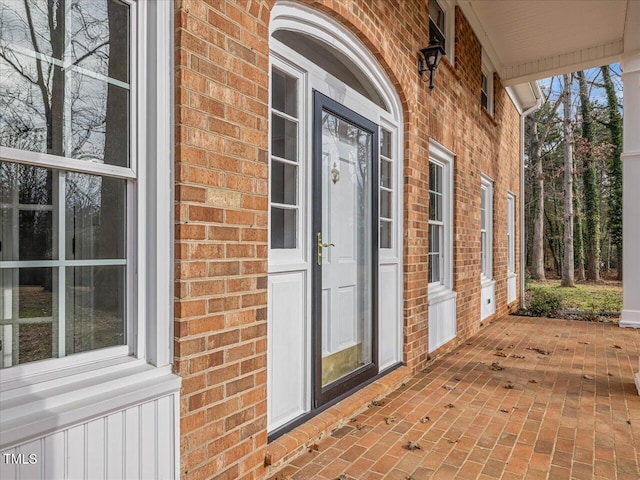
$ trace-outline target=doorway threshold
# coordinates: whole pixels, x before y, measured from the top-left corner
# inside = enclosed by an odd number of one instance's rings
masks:
[[[303,423],[268,443],[265,455],[265,464],[267,476],[309,449],[318,441],[350,422],[352,418],[367,409],[373,401],[378,401],[402,386],[412,375],[411,369],[405,366],[400,366],[377,378],[371,383],[340,401],[332,405]]]

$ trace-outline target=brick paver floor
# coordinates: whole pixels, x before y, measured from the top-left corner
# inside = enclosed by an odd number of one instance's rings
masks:
[[[612,324],[512,316],[497,320],[481,328],[479,334],[414,377],[402,387],[314,445],[306,452],[279,471],[272,479],[395,479],[399,480],[446,479],[577,479],[640,480],[640,400],[634,382],[640,351],[640,331],[620,328]]]

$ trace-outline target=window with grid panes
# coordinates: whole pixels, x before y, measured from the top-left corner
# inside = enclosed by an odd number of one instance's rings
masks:
[[[131,252],[128,238],[136,235],[131,217],[137,184],[135,138],[131,133],[136,124],[135,93],[135,48],[133,36],[136,3],[114,0],[64,0],[57,2],[0,0],[0,62],[0,218],[0,366],[6,367],[127,344],[131,322]]]
[[[486,279],[492,279],[492,211],[493,205],[492,186],[491,182],[483,178],[481,188],[481,267],[482,277]]]
[[[429,36],[430,42],[436,41],[446,50],[447,47],[446,42],[446,16],[445,9],[439,4],[437,0],[429,0],[428,8],[429,18]]]
[[[299,170],[298,147],[299,124],[298,111],[298,79],[275,67],[272,68],[271,85],[271,182],[270,189],[271,211],[271,249],[295,249],[298,245],[299,201],[298,194],[298,182]]]
[[[444,215],[444,166],[431,160],[429,163],[429,218],[428,227],[429,247],[428,278],[429,284],[444,284],[444,260],[443,253],[445,228]]]
[[[393,170],[392,155],[392,133],[382,127],[381,131],[380,150],[380,243],[379,241],[380,248],[393,248],[393,204],[392,200],[393,196],[393,181],[392,174]]]

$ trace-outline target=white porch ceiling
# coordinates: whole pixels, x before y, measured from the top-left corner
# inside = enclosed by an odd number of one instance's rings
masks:
[[[631,28],[628,13],[630,7],[635,10],[635,6],[628,5],[639,0],[457,0],[505,85],[515,85],[571,71],[598,66],[618,61],[625,48],[625,25],[628,32]],[[633,30],[640,30],[640,25],[634,25]]]

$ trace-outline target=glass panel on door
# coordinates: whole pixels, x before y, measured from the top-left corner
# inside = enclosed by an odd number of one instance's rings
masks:
[[[326,386],[341,379],[373,362],[372,342],[373,334],[373,242],[372,235],[377,233],[377,225],[373,225],[372,178],[372,149],[374,145],[373,133],[339,117],[330,111],[323,109],[321,117],[321,232],[317,234],[318,263],[321,267],[321,285],[320,304],[322,337],[321,342],[321,386]]]

